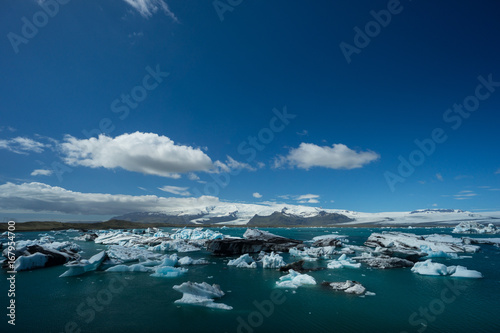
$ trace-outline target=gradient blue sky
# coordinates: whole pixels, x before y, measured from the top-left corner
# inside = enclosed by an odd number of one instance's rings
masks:
[[[54,9],[54,1],[7,0],[0,3],[0,63],[2,69],[0,107],[0,218],[32,218],[60,210],[54,205],[44,213],[44,200],[56,200],[59,192],[122,194],[134,196],[183,197],[213,195],[223,201],[248,202],[273,201],[361,211],[400,211],[434,207],[473,210],[500,210],[500,175],[499,138],[500,75],[499,58],[500,4],[496,1],[401,1],[398,6],[396,1],[242,1],[219,15],[212,1],[151,0],[67,1]],[[339,44],[343,42],[355,46],[355,27],[362,29],[375,18],[369,13],[389,8],[396,12],[380,31],[373,31],[369,42],[346,59]],[[442,129],[441,139],[413,172],[399,173],[400,157],[406,159],[422,157],[414,140],[430,140],[435,129]],[[121,96],[146,91],[147,95],[125,115]],[[453,111],[453,105],[467,103],[472,111],[463,116]],[[271,120],[285,108],[293,117],[283,123]],[[142,88],[145,77],[155,70],[165,73],[157,80],[146,78],[150,91]],[[23,26],[36,20],[38,32],[23,36]],[[252,149],[249,137],[257,137],[261,133],[267,141]],[[53,17],[41,13],[40,3],[53,9]],[[80,219],[112,214],[96,211]],[[106,137],[96,138],[102,123]],[[220,0],[219,9],[229,5],[227,0]]]

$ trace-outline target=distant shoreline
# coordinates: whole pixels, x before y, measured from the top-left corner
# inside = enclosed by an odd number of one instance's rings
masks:
[[[432,227],[451,228],[460,222],[440,223],[431,223],[427,222],[417,223],[386,224],[377,222],[371,223],[319,225],[295,225],[285,226],[261,225],[257,226],[249,225],[226,225],[218,224],[182,225],[159,223],[151,223],[133,222],[121,220],[110,220],[103,222],[91,222],[81,223],[49,221],[40,221],[20,222],[16,223],[16,232],[43,231],[59,231],[71,229],[81,230],[79,231],[98,230],[129,229],[145,229],[151,227],[161,228],[165,227],[182,228],[195,228],[199,227],[208,228],[220,228],[224,227],[231,228],[409,228],[427,228]],[[0,223],[0,231],[7,231],[7,223]]]

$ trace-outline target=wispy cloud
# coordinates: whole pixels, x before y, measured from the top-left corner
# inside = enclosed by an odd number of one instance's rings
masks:
[[[314,144],[306,143],[301,143],[298,148],[291,149],[286,157],[279,156],[274,159],[274,167],[280,167],[287,163],[290,166],[308,170],[313,167],[321,167],[333,169],[351,169],[360,168],[367,164],[380,158],[380,155],[372,151],[356,151],[349,148],[343,144],[335,144],[331,147],[327,146],[318,146]]]
[[[42,153],[48,145],[36,141],[29,138],[23,137],[17,137],[12,139],[4,140],[0,140],[0,149],[5,149],[17,154],[22,154],[27,155],[31,152],[38,153]]]
[[[262,198],[262,195],[260,193],[256,192],[255,192],[251,195],[255,198]]]
[[[184,196],[189,196],[192,194],[187,190],[190,188],[186,187],[168,186],[165,186],[157,188],[163,191],[177,195]]]
[[[495,173],[496,174],[500,174],[500,168],[496,170]]]
[[[437,172],[436,177],[439,181],[443,181],[443,177],[441,173],[438,173]]]
[[[128,4],[134,8],[140,15],[147,19],[149,18],[159,10],[163,11],[166,15],[170,17],[174,22],[178,22],[178,18],[175,15],[169,8],[168,4],[163,0],[123,0]]]
[[[454,195],[454,199],[459,200],[471,199],[473,197],[478,195],[473,191],[469,190],[463,190]]]
[[[52,175],[53,171],[54,170],[40,169],[36,169],[29,175],[34,176],[36,176],[40,175],[44,176],[48,176]]]
[[[308,135],[308,131],[304,129],[305,130],[303,130],[300,132],[296,132],[296,134],[300,136],[304,136]]]

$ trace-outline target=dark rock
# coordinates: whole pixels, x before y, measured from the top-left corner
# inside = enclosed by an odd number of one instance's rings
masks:
[[[294,262],[290,264],[280,267],[280,271],[284,272],[288,272],[291,268],[292,269],[297,272],[302,273],[313,271],[317,271],[327,269],[323,267],[308,268],[304,268],[303,266],[305,262],[304,260],[299,260],[301,261]]]

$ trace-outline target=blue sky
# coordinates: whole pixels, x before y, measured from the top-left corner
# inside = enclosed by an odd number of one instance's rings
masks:
[[[364,1],[346,2],[318,1],[237,1],[125,0],[103,1],[10,0],[0,3],[0,63],[2,67],[0,109],[0,217],[20,219],[49,218],[65,212],[67,219],[88,219],[116,215],[108,210],[91,209],[78,198],[104,194],[110,202],[174,197],[187,199],[213,195],[223,201],[251,203],[273,201],[370,212],[399,211],[437,207],[484,211],[500,210],[500,177],[499,136],[500,76],[498,56],[499,6],[497,2]],[[116,205],[116,214],[122,213],[121,205]]]

